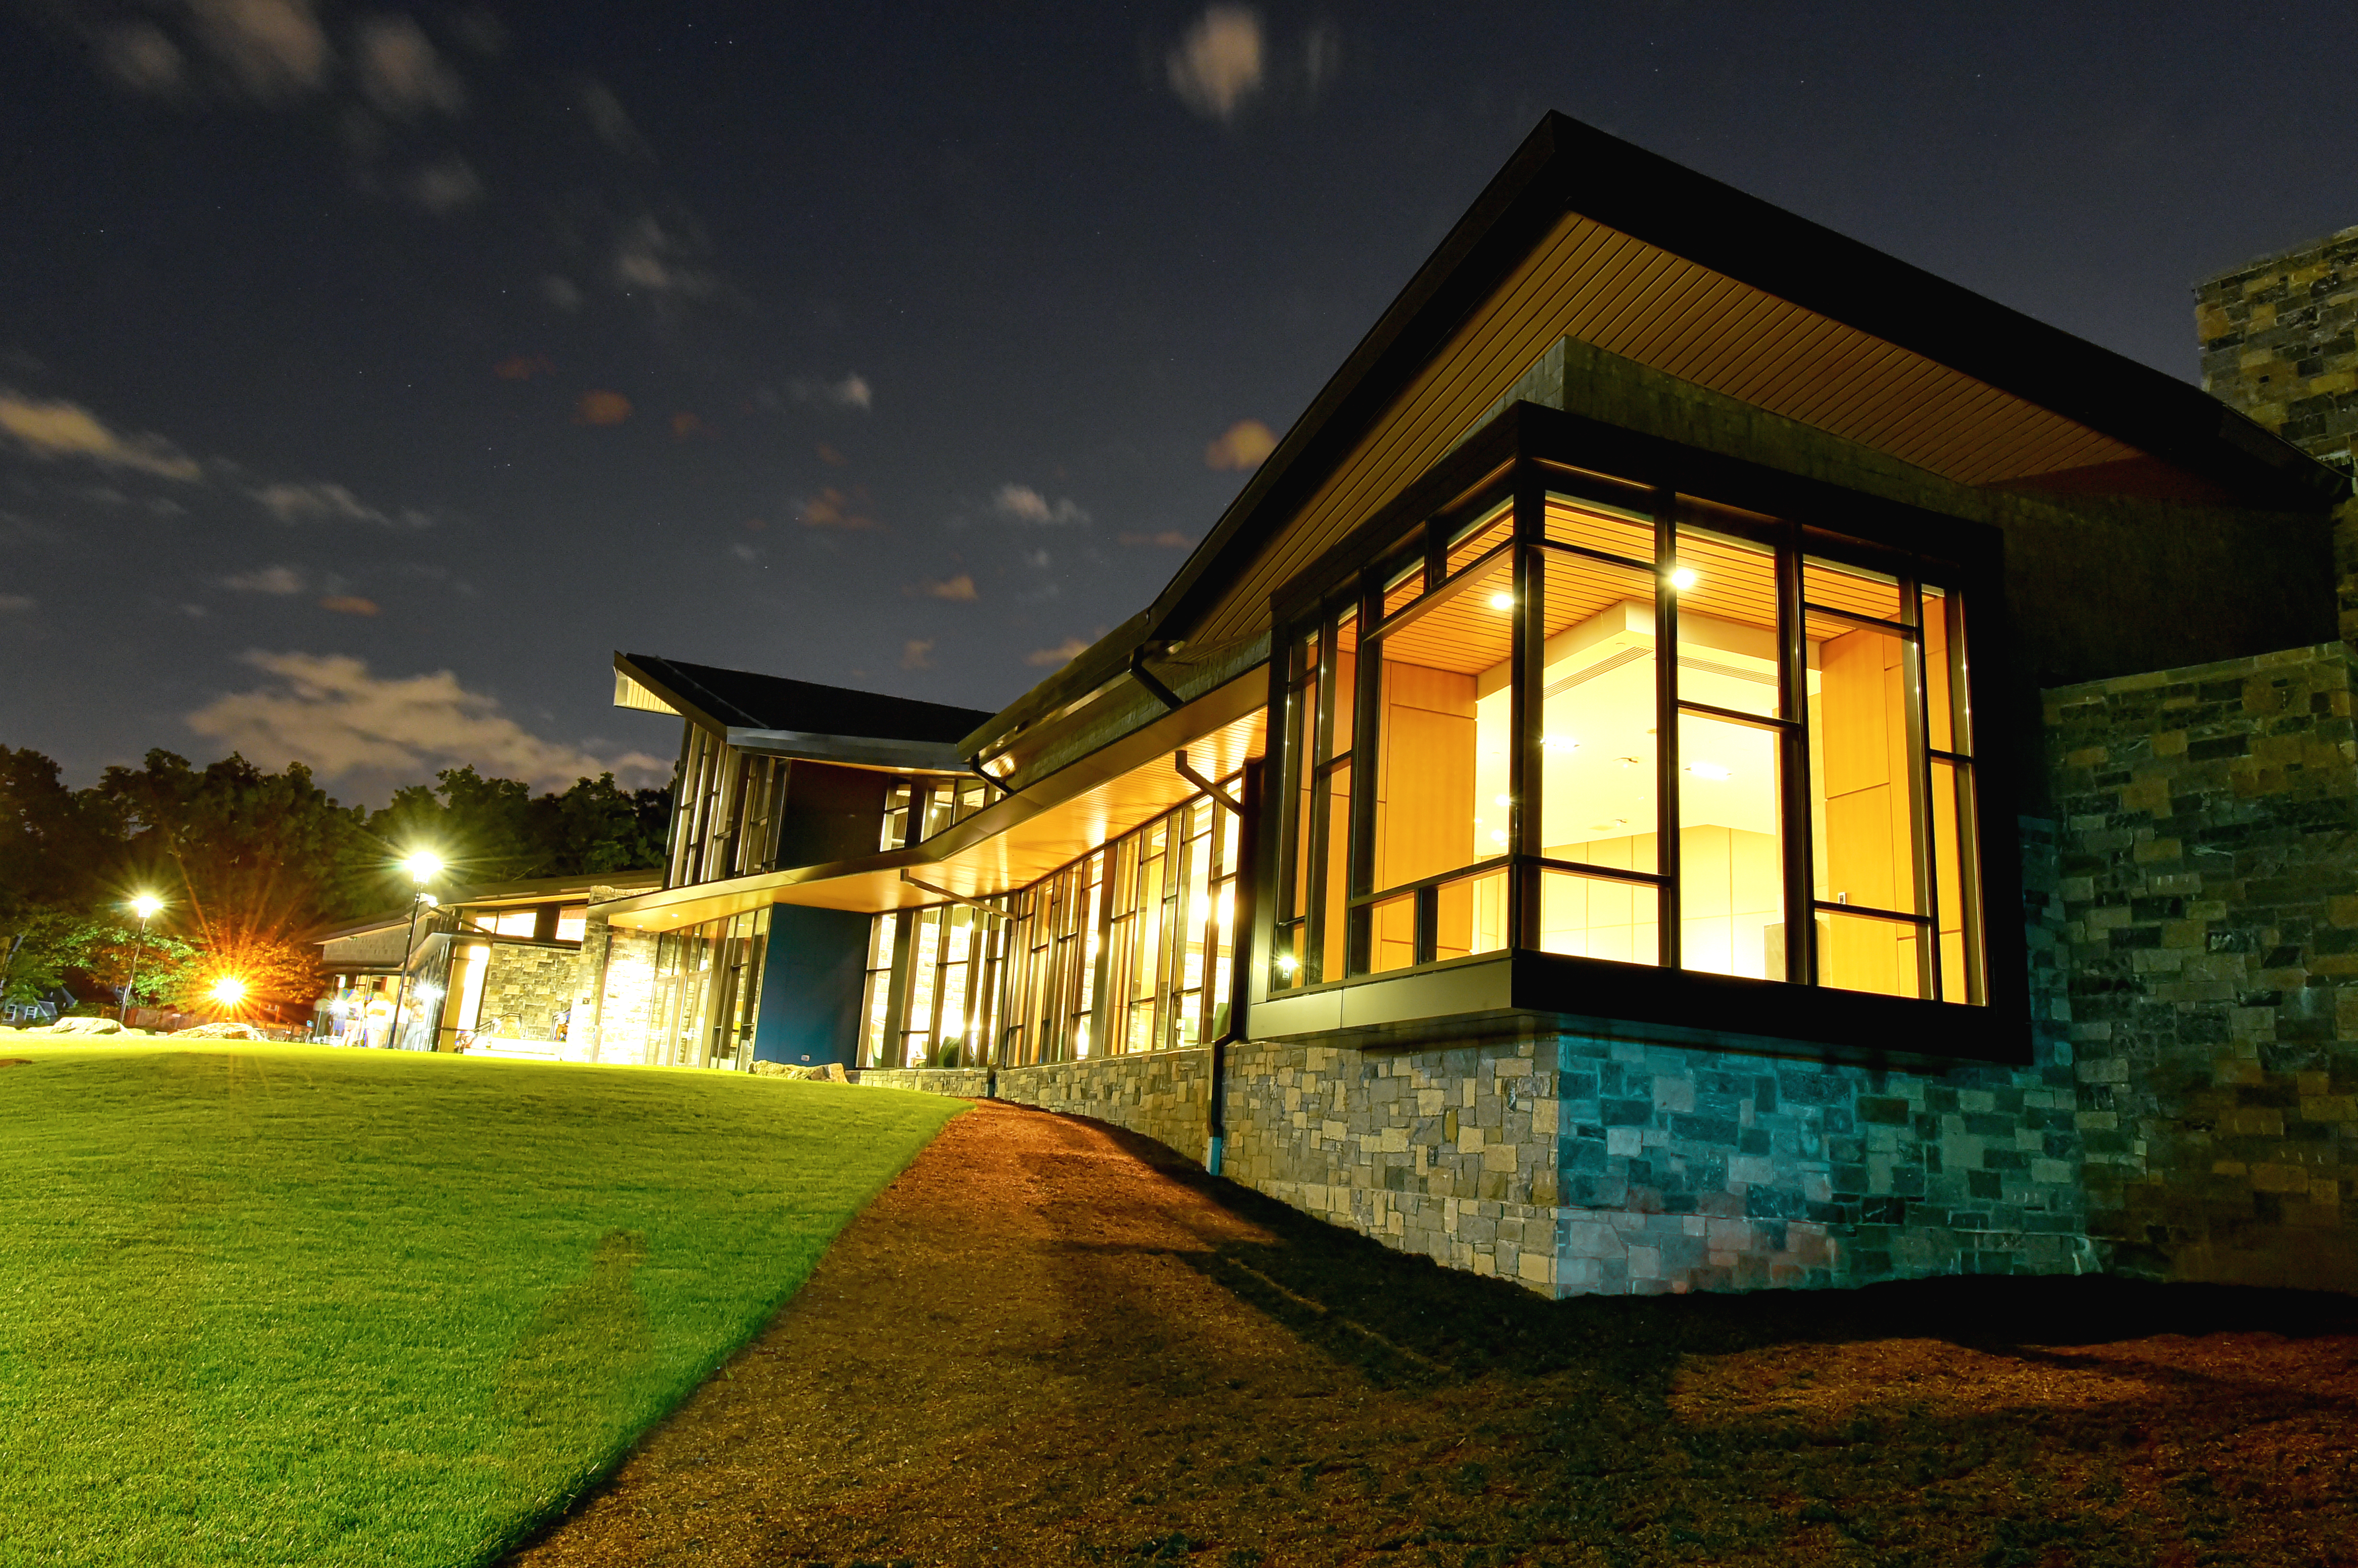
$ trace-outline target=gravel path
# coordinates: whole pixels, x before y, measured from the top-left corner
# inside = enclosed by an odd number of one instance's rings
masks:
[[[838,1239],[807,1285],[759,1339],[647,1438],[610,1483],[513,1562],[520,1565],[885,1565],[951,1563],[1585,1563],[2358,1564],[2358,1302],[2103,1281],[1939,1281],[1849,1292],[1555,1303],[1391,1253],[1206,1177],[1158,1146],[1101,1125],[989,1103],[960,1118]]]

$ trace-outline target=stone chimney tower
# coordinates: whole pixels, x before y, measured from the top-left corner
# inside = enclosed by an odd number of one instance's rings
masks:
[[[2270,257],[2248,263],[2197,285],[2195,297],[2203,388],[2324,462],[2349,471],[2358,427],[2358,227]]]

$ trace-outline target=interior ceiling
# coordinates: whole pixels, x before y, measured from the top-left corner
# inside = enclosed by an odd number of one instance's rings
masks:
[[[1573,212],[1567,213],[1426,363],[1311,497],[1191,633],[1199,641],[1254,635],[1266,625],[1269,596],[1436,462],[1556,340],[1569,336],[1760,408],[1874,449],[1959,483],[1982,485],[2148,458],[2136,448],[1945,365]]]

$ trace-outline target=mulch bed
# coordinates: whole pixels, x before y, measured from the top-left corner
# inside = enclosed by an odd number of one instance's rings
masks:
[[[650,1434],[609,1482],[513,1562],[515,1565],[1210,1564],[1801,1563],[2034,1565],[2358,1564],[2358,1303],[2349,1298],[2082,1279],[1949,1279],[1847,1292],[1553,1303],[1397,1254],[1206,1176],[1159,1146],[1102,1125],[989,1103],[960,1118],[838,1240],[806,1286],[756,1342]]]

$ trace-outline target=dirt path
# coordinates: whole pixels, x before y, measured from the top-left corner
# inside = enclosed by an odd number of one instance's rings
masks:
[[[1552,1303],[1390,1253],[1205,1176],[1157,1146],[1097,1124],[990,1104],[958,1119],[838,1241],[806,1287],[755,1344],[650,1435],[612,1480],[514,1563],[520,1565],[1089,1563],[1623,1563],[2358,1564],[2358,1303],[2093,1281],[1940,1281],[1847,1293]]]

